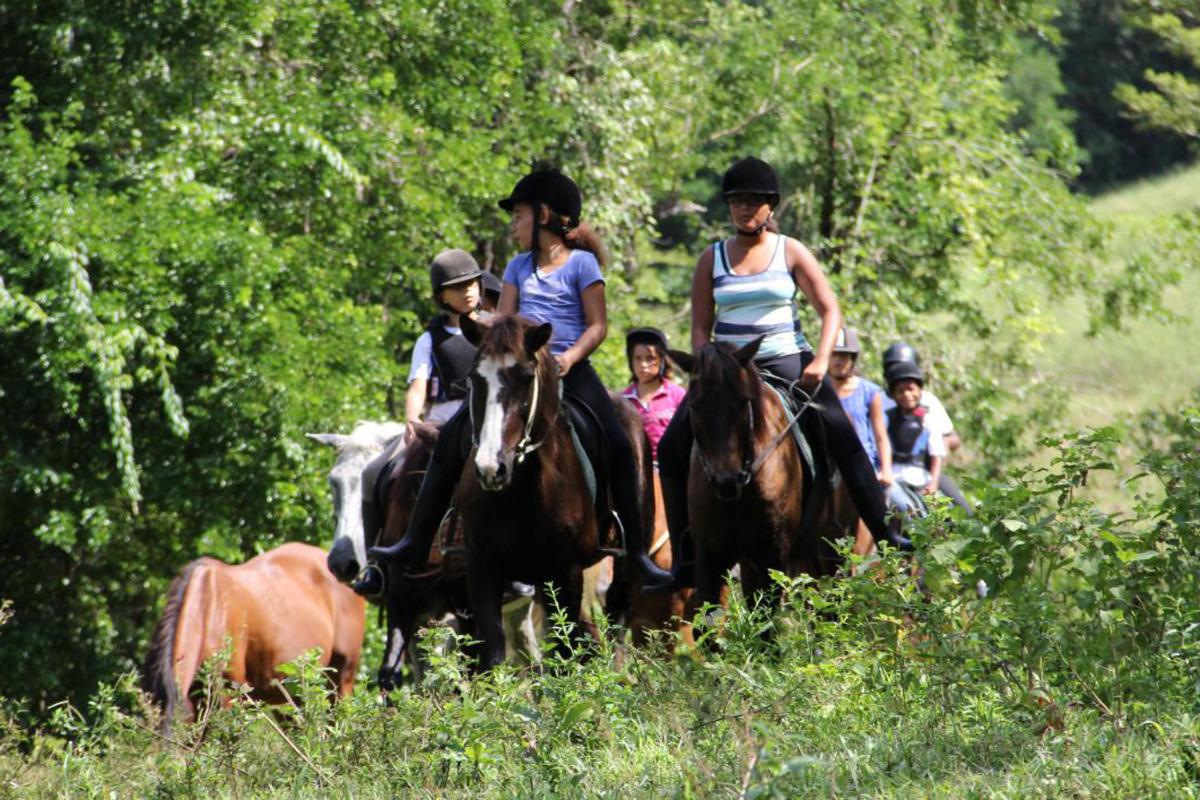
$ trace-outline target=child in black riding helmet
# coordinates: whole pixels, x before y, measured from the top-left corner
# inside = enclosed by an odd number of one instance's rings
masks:
[[[905,513],[923,513],[924,507],[921,497],[936,494],[946,448],[942,434],[938,431],[932,431],[926,424],[927,408],[920,404],[925,378],[919,366],[912,362],[896,362],[888,367],[885,374],[889,394],[895,403],[886,413],[888,436],[892,450],[892,458],[896,479],[888,491],[888,498],[894,508]]]
[[[432,262],[429,271],[433,298],[442,311],[430,321],[426,329],[417,339],[412,356],[405,399],[406,427],[403,439],[387,449],[364,468],[362,479],[362,516],[365,542],[376,541],[382,521],[381,514],[376,505],[375,486],[384,467],[402,452],[403,447],[411,443],[418,420],[442,424],[456,413],[466,395],[466,381],[475,357],[475,347],[466,340],[459,326],[462,316],[478,317],[482,271],[473,257],[462,249],[450,249],[439,253]],[[366,597],[376,597],[383,589],[383,577],[376,565],[369,562],[354,584],[355,590]]]
[[[607,391],[588,359],[607,334],[605,283],[602,273],[603,248],[597,236],[580,219],[583,198],[575,182],[558,170],[540,168],[523,177],[499,206],[512,213],[512,232],[522,251],[507,264],[497,314],[519,314],[533,321],[553,325],[549,346],[562,378],[562,391],[589,407],[602,425],[609,450],[610,482],[614,509],[621,521],[626,537],[627,556],[646,585],[665,584],[671,577],[647,557],[633,451]],[[466,444],[467,414],[461,410],[443,429],[418,496],[405,538],[391,547],[371,549],[372,556],[402,568],[416,569],[425,563],[438,523],[450,502],[468,455]]]

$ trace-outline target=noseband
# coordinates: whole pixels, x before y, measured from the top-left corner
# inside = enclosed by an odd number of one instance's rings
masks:
[[[740,499],[743,492],[766,461],[799,422],[805,411],[814,405],[811,395],[799,387],[799,378],[788,385],[787,393],[800,393],[806,398],[797,413],[772,439],[765,449],[755,458],[753,454],[755,419],[751,400],[747,399],[746,404],[749,423],[746,440],[750,442],[750,453],[744,455],[741,468],[737,474],[735,499]],[[695,447],[703,470],[711,486],[716,486],[716,476],[702,447]]]

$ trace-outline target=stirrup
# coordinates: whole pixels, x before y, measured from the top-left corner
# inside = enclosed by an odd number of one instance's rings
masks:
[[[615,509],[610,512],[618,528],[619,533],[618,546],[614,547],[602,547],[598,548],[600,552],[617,558],[624,558],[628,553],[628,548],[625,535],[625,530],[620,518]]]

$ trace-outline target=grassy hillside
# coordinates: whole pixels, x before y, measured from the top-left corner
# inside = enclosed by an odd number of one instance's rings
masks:
[[[1147,412],[1174,410],[1191,398],[1200,386],[1200,315],[1196,314],[1200,293],[1200,271],[1185,272],[1180,283],[1166,290],[1163,303],[1169,314],[1135,319],[1123,324],[1120,330],[1107,329],[1095,336],[1089,336],[1089,307],[1078,297],[1063,303],[1058,321],[1061,332],[1046,343],[1045,359],[1040,368],[1044,374],[1055,376],[1070,398],[1067,414],[1060,425],[1063,431],[1124,421]],[[1107,264],[1114,274],[1129,260],[1143,254],[1156,255],[1162,245],[1156,232],[1166,217],[1200,207],[1200,164],[1151,181],[1144,181],[1100,197],[1093,206],[1099,217],[1113,226]],[[1111,477],[1102,478],[1094,492],[1105,508],[1127,510],[1130,493]],[[1131,468],[1132,452],[1122,451],[1123,466]]]

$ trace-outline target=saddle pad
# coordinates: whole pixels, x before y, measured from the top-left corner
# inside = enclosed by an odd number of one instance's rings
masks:
[[[772,381],[764,380],[765,384],[777,395],[780,400],[792,432],[793,437],[801,454],[807,474],[814,477],[817,473],[813,453],[807,438],[803,432],[801,424],[792,424],[802,410],[798,407],[797,400],[788,388],[781,387]]]

